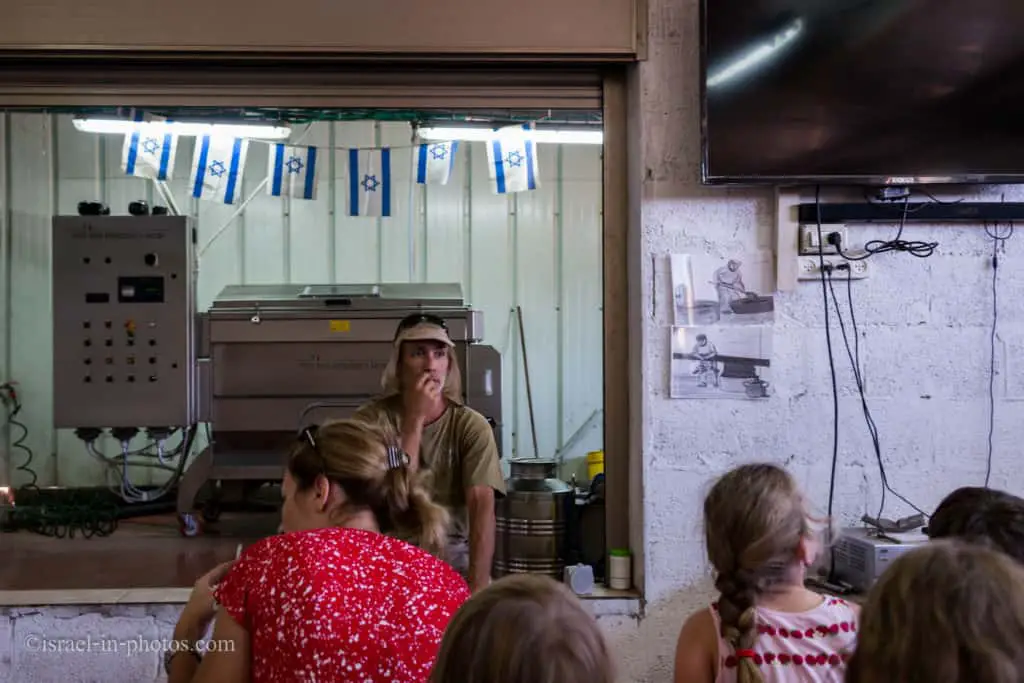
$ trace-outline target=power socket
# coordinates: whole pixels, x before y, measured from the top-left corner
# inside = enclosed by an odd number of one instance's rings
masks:
[[[867,260],[849,261],[841,257],[825,257],[823,260],[826,267],[831,266],[831,276],[833,280],[843,280],[847,279],[856,280],[866,279],[870,274],[870,269]],[[821,280],[821,263],[822,259],[818,256],[800,256],[797,261],[798,265],[797,280]],[[849,268],[838,271],[837,267],[842,264]]]
[[[821,244],[818,242],[818,225],[800,225],[799,230],[799,239],[798,252],[800,256],[839,254],[835,246],[827,242],[828,234],[834,232],[839,233],[844,251],[848,249],[847,233],[845,225],[830,225],[821,227]]]

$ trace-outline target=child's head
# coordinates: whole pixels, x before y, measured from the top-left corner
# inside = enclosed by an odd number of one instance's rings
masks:
[[[718,605],[723,637],[737,649],[750,649],[755,638],[754,609],[756,598],[778,587],[802,583],[804,569],[813,562],[815,553],[811,523],[802,494],[792,477],[783,468],[770,464],[748,464],[733,469],[718,480],[706,498],[704,505],[705,535],[709,559],[717,574],[716,586],[721,594]],[[739,668],[740,681],[760,680],[753,662],[742,658]]]
[[[1002,552],[959,541],[950,540],[931,542],[902,556],[889,567],[872,590],[860,618],[857,650],[851,658],[846,679],[848,683],[902,683],[906,681],[927,681],[931,683],[1018,683],[1024,679],[1024,568]]]
[[[476,594],[461,607],[447,627],[430,679],[431,683],[613,683],[615,676],[613,661],[599,626],[573,593],[564,585],[542,575],[520,574],[502,578]]]
[[[938,506],[928,522],[928,536],[933,539],[954,538],[1000,550],[1024,564],[1024,499],[1005,492],[978,487],[962,487],[949,494]]]

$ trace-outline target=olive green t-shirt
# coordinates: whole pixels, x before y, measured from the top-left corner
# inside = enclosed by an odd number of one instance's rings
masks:
[[[449,403],[449,407],[440,418],[424,427],[419,452],[419,472],[424,484],[434,500],[448,509],[452,517],[452,527],[448,534],[455,538],[468,538],[467,488],[475,486],[489,486],[502,496],[506,491],[497,447],[491,426],[480,413],[464,405]],[[400,434],[401,429],[400,416],[401,408],[399,395],[373,400],[358,410],[355,416],[368,421],[387,423]]]

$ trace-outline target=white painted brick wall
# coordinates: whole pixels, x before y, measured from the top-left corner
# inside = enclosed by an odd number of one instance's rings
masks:
[[[644,620],[606,619],[602,621],[623,660],[623,681],[670,681],[674,644],[683,619],[713,596],[702,540],[700,504],[711,479],[729,467],[747,460],[766,459],[784,463],[798,476],[817,506],[826,507],[832,443],[832,407],[820,285],[808,282],[777,296],[772,368],[775,397],[764,403],[669,400],[667,366],[671,317],[668,254],[685,251],[717,255],[774,247],[774,200],[770,191],[704,188],[699,185],[698,0],[649,0],[649,59],[640,66],[643,194],[641,278],[645,324],[643,475],[644,562],[648,601]],[[939,241],[936,256],[922,260],[903,253],[877,256],[871,280],[853,283],[867,393],[879,432],[890,485],[928,512],[955,486],[983,483],[987,440],[991,244],[980,226],[910,226],[902,238]],[[1000,327],[997,356],[995,453],[992,486],[1021,489],[1024,477],[1014,462],[1024,428],[1017,416],[1024,393],[1024,324],[1024,275],[1024,234],[1022,230],[1009,244],[1000,262]],[[838,329],[832,334],[841,399],[839,464],[835,508],[843,522],[877,511],[880,489],[878,469]],[[1024,191],[1017,188],[986,188],[974,196],[983,201],[1021,201]],[[851,226],[851,240],[892,239],[892,226]],[[912,511],[889,495],[885,514],[898,517]],[[836,290],[845,303],[845,285]]]
[[[127,605],[123,606],[79,606],[27,608],[7,608],[0,613],[0,682],[23,683],[146,683],[165,681],[159,643],[169,641],[181,606],[165,605]]]
[[[13,638],[13,622],[11,618],[3,614],[0,618],[0,681],[13,681],[12,670]]]
[[[115,606],[82,605],[0,609],[0,683],[164,683],[163,657],[150,643],[168,642],[181,609],[181,605],[137,605]],[[637,621],[637,601],[604,600],[585,602],[611,635],[626,630]],[[93,651],[68,651],[72,645],[77,648]],[[52,651],[63,646],[64,652]]]

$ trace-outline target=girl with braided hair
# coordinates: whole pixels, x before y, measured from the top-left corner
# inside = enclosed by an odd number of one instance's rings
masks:
[[[709,559],[715,570],[718,601],[690,616],[680,632],[675,655],[675,683],[842,683],[848,659],[855,648],[858,608],[841,599],[821,595],[804,587],[804,577],[819,552],[821,525],[811,518],[799,488],[786,470],[771,464],[747,464],[731,470],[717,481],[704,502],[705,537]]]

